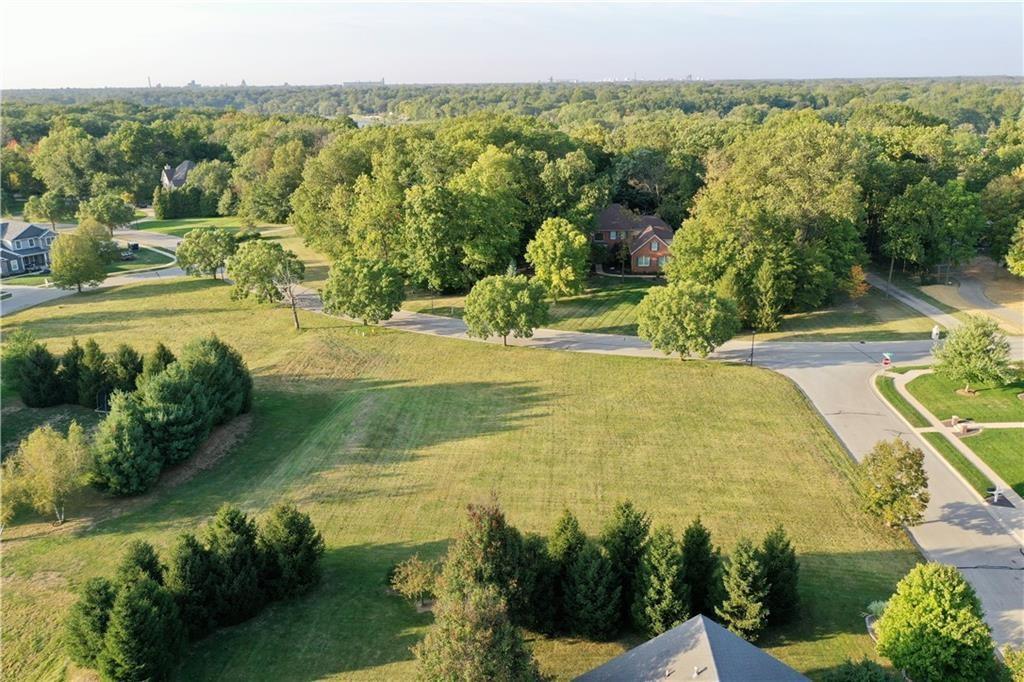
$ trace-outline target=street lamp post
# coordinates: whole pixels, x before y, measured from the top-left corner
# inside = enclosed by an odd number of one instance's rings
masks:
[[[754,344],[756,333],[756,328],[752,328],[751,346],[749,359],[749,363],[752,367],[754,359]]]

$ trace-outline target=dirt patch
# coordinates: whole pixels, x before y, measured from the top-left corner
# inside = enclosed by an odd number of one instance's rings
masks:
[[[192,478],[196,473],[212,468],[240,442],[247,436],[252,427],[253,421],[252,412],[237,417],[227,424],[217,427],[194,455],[185,461],[167,469],[161,476],[157,491],[178,485]]]
[[[962,396],[962,397],[973,398],[977,397],[978,393],[977,391],[969,389],[961,389],[963,388],[955,390],[956,394]]]

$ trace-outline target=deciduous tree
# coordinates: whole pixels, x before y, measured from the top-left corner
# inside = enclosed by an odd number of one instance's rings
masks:
[[[54,514],[58,525],[64,523],[66,502],[71,495],[85,484],[90,461],[89,450],[84,431],[77,422],[72,421],[66,436],[62,436],[49,425],[39,427],[21,442],[14,456],[18,484],[25,499],[40,514]]]
[[[179,264],[188,274],[195,276],[211,276],[216,279],[218,271],[225,266],[226,262],[237,251],[238,243],[229,230],[208,226],[202,226],[189,231],[178,246],[176,257]]]
[[[545,292],[543,285],[537,282],[530,282],[524,275],[494,275],[478,281],[466,298],[464,319],[470,336],[485,338],[497,335],[501,337],[505,346],[510,333],[517,338],[532,338],[534,329],[547,321],[548,305],[544,300]]]
[[[56,229],[56,223],[65,221],[73,215],[73,210],[67,198],[51,190],[40,195],[29,197],[23,209],[24,215],[31,220],[41,220],[51,224],[51,228]]]
[[[252,298],[261,303],[276,302],[286,299],[291,308],[295,329],[301,328],[297,311],[297,298],[300,293],[300,287],[305,275],[305,265],[292,251],[286,251],[279,243],[253,239],[242,244],[234,255],[227,260],[227,269],[234,282],[231,295],[234,299]]]
[[[57,287],[68,289],[75,287],[80,294],[83,286],[97,286],[106,278],[108,262],[92,240],[74,233],[66,233],[57,237],[51,247],[51,279]]]
[[[417,554],[404,561],[399,563],[396,567],[390,584],[393,589],[407,599],[414,602],[418,606],[422,606],[425,600],[433,593],[437,579],[437,563],[420,559]]]
[[[964,384],[964,392],[969,392],[971,384],[992,382],[1007,383],[1013,379],[1009,366],[1009,343],[1000,330],[997,322],[987,316],[975,315],[970,317],[961,326],[951,331],[943,344],[934,352],[938,362],[934,368],[937,373]]]
[[[719,345],[731,338],[739,330],[739,322],[735,304],[728,300],[719,299],[710,287],[688,283],[672,283],[667,286],[651,288],[637,309],[638,335],[651,343],[653,347],[668,353],[677,352],[682,360],[692,353],[704,358]]]
[[[112,237],[115,228],[124,227],[131,223],[134,218],[134,208],[117,195],[112,193],[107,193],[92,198],[80,204],[77,214],[79,221],[91,219],[107,227]]]
[[[544,285],[549,295],[557,302],[559,297],[573,295],[582,291],[587,276],[587,258],[590,250],[589,241],[585,234],[564,218],[549,218],[541,226],[533,240],[526,247],[526,260],[534,267],[535,279]]]
[[[374,324],[390,318],[394,312],[400,309],[404,294],[404,282],[398,270],[383,260],[365,259],[353,256],[347,256],[332,264],[322,296],[325,312],[344,315],[362,320],[364,324]]]
[[[914,525],[920,522],[930,497],[927,491],[928,479],[923,467],[924,453],[900,438],[889,441],[880,441],[861,463],[863,478],[863,494],[867,510],[881,517],[889,526]]]

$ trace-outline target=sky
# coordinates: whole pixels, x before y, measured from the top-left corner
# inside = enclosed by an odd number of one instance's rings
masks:
[[[194,81],[206,85],[329,84],[383,79],[391,83],[537,82],[551,78],[584,80],[697,78],[722,79],[1024,75],[1024,2],[993,3],[582,3],[287,3],[281,2],[197,3],[7,0],[0,11],[0,88],[144,86],[150,81],[172,87]]]

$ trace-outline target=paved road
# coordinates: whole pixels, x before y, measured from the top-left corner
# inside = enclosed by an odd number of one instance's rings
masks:
[[[794,380],[855,459],[861,459],[877,441],[899,435],[925,451],[931,500],[923,523],[910,530],[911,537],[927,558],[959,567],[978,592],[997,643],[1024,646],[1024,548],[950,468],[881,400],[872,387],[873,376],[877,372],[883,352],[891,353],[897,363],[918,363],[930,359],[931,341],[859,342],[788,342],[769,341],[755,344],[754,364],[775,370]],[[666,358],[635,337],[539,329],[533,339],[509,339],[511,345],[602,354]],[[381,326],[405,331],[467,340],[464,322],[457,319],[400,311]],[[950,329],[960,322],[927,303],[893,287],[891,295]],[[175,248],[179,238],[140,231],[124,231],[120,236],[147,244]],[[716,359],[746,361],[751,349],[746,341],[730,341],[712,355]],[[309,291],[302,296],[301,306],[312,311],[323,311],[316,292]],[[1018,359],[1024,345],[1016,338],[1013,349]],[[878,278],[870,283],[884,289],[889,286]]]
[[[1016,329],[1024,328],[1024,306],[1009,306],[995,303],[985,295],[983,282],[973,277],[964,275],[960,277],[958,291],[961,296],[974,307],[997,319],[1007,323]]]
[[[948,330],[956,329],[961,323],[954,317],[944,312],[932,304],[918,298],[894,285],[889,284],[885,279],[872,273],[867,273],[866,277],[868,282],[874,287],[879,289],[908,306],[929,317]]]

